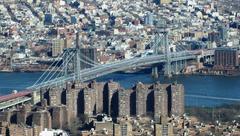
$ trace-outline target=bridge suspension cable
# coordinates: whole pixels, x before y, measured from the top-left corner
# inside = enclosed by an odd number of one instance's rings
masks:
[[[59,72],[58,75],[62,73],[63,72],[58,70],[60,70],[62,68],[63,71],[63,65],[64,67],[63,62],[59,67],[55,67],[57,68],[49,73],[53,72],[53,74],[51,74],[51,76],[44,79],[42,82],[45,82],[45,79],[47,81],[52,80],[52,79],[55,75],[57,72]],[[70,62],[70,61],[74,55],[74,53],[70,53],[72,54],[68,55],[66,60],[68,61],[66,62]]]
[[[62,64],[54,71],[52,72],[54,72],[49,79],[50,81],[54,76],[57,77],[58,77],[58,75],[59,75],[63,73],[62,71],[63,70],[63,64]],[[73,54],[68,55],[70,56],[66,56],[68,57],[67,60],[69,62],[73,56]],[[58,74],[57,76],[54,75],[58,72]],[[59,70],[61,69],[62,67],[62,70]]]
[[[115,72],[117,71],[126,69],[143,65],[149,65],[161,62],[165,62],[167,60],[164,60],[165,56],[166,55],[162,54],[160,55],[156,55],[146,56],[138,58],[134,58],[118,61],[117,61],[102,65],[93,67],[86,69],[81,70],[78,72],[81,72],[82,80],[80,81],[86,81],[95,78],[99,76],[105,75],[109,73]],[[77,73],[71,73],[66,76],[60,77],[52,80],[45,83],[38,84],[33,87],[38,88],[51,85],[58,83],[62,83],[67,81],[71,81],[75,80],[76,76]],[[194,52],[189,52],[188,50],[187,53],[175,52],[172,54],[177,54],[172,59],[173,61],[185,59],[193,58],[195,57]]]
[[[98,66],[95,64],[94,64],[82,59],[79,60],[84,63],[94,67],[94,66]]]
[[[190,59],[195,58],[195,55],[193,51],[188,51],[184,48],[186,47],[178,47],[181,48],[186,51],[174,52],[170,52],[169,46],[165,47],[169,43],[167,39],[168,39],[167,35],[164,31],[164,33],[158,33],[152,36],[151,38],[152,40],[151,45],[151,49],[154,48],[154,52],[155,54],[151,56],[146,56],[139,58],[135,57],[130,59],[112,62],[107,64],[101,65],[88,57],[80,53],[79,47],[77,50],[73,49],[72,52],[66,51],[59,57],[67,59],[58,67],[56,66],[62,61],[55,62],[51,64],[47,71],[44,72],[34,85],[34,86],[39,87],[41,87],[41,85],[45,86],[48,84],[61,83],[59,82],[74,80],[77,78],[81,81],[84,81],[96,78],[96,75],[104,75],[107,73],[116,72],[114,71],[122,70],[139,66],[146,65],[157,64],[155,63],[163,62],[171,64],[171,62],[176,61]],[[87,64],[94,67],[84,69],[80,69],[81,67],[80,62],[86,63]],[[72,67],[70,66],[73,66],[73,73],[68,74],[68,66]],[[76,61],[74,61],[69,65],[68,64],[72,59],[73,56],[75,56]],[[61,76],[62,72],[61,72],[64,68],[65,76]],[[162,51],[163,54],[159,54],[161,53],[158,51]],[[52,68],[50,67],[55,66]]]
[[[33,85],[35,85],[38,84],[40,80],[41,81],[42,78],[45,76],[46,77],[45,75],[47,74],[48,77],[49,71],[52,71],[58,63],[61,62],[59,60],[57,62],[53,61],[50,66],[47,68],[47,70],[44,71],[44,72]],[[65,53],[62,54],[58,56],[57,58],[62,58],[65,55]],[[55,66],[54,66],[55,63]],[[48,73],[48,74],[47,73]]]
[[[88,57],[84,55],[80,54],[81,57],[85,59],[87,60],[85,61],[89,61],[88,64],[89,62],[93,64],[90,65],[94,64],[94,66],[98,65],[100,64],[94,61]],[[80,59],[84,61],[86,60]]]
[[[34,84],[34,85],[28,88],[33,88],[31,87],[35,86],[39,84],[43,84],[42,83],[50,81],[55,76],[55,78],[59,76],[62,72],[58,70],[60,70],[62,68],[63,71],[63,62],[58,68],[57,66],[61,61],[62,60],[58,60],[58,62],[54,62],[49,66],[54,66],[50,69],[51,68],[47,68],[50,70],[44,72],[40,77]],[[74,55],[72,52],[69,56],[68,54],[66,61],[67,60],[68,63]],[[61,56],[61,58],[65,56],[66,54],[67,53],[63,53]],[[58,72],[60,72],[56,75],[54,75]],[[52,65],[55,64],[55,66]],[[48,73],[47,75],[45,74]]]
[[[232,101],[236,101],[240,102],[240,99],[236,98],[232,98],[218,97],[213,96],[199,95],[195,95],[189,94],[184,96],[189,97],[198,98],[207,99],[220,100]]]
[[[60,66],[58,67],[57,68],[57,64],[58,66],[61,61],[58,61],[51,71],[48,72],[47,76],[45,76],[45,78],[41,81],[43,82],[51,78],[48,77],[51,76],[53,71],[57,71]]]

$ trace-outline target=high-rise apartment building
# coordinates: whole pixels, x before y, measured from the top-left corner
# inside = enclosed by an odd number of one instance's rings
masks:
[[[59,106],[49,107],[49,110],[52,116],[52,128],[55,129],[67,129],[68,125],[68,120],[67,115],[68,117],[67,110],[67,109],[65,105],[63,105]]]
[[[155,124],[154,127],[154,136],[174,136],[173,129],[173,127],[171,123],[166,123],[168,124]]]
[[[184,113],[184,88],[182,84],[172,84],[170,85],[171,89],[170,93],[167,93],[171,96],[168,96],[168,97],[169,115],[182,116]]]
[[[55,38],[57,39],[53,39],[52,42],[52,56],[55,57],[56,57],[63,53],[63,48],[64,50],[65,43],[64,39],[63,39]]]
[[[229,48],[219,48],[215,50],[214,59],[214,67],[220,69],[234,69],[234,68],[239,66],[239,57],[238,59],[239,52],[238,50]]]
[[[61,99],[59,91],[57,88],[52,88],[49,92],[49,105],[52,106],[57,106],[61,104]]]
[[[41,111],[33,112],[32,115],[32,125],[42,126],[41,127],[41,131],[45,129],[46,128],[50,128],[48,129],[52,128],[51,116],[49,112],[45,110],[46,111]]]
[[[146,86],[145,85],[141,83],[137,83],[136,86],[136,115],[141,115],[139,116],[146,115],[147,107],[146,102],[146,98],[148,90]]]
[[[224,25],[219,26],[218,29],[220,35],[218,36],[220,36],[220,40],[224,42],[227,40],[228,36],[227,26],[223,24]]]
[[[130,98],[129,91],[127,91],[123,89],[119,89],[118,92],[118,116],[121,117],[130,116]]]
[[[114,124],[113,129],[113,136],[132,136],[132,127],[131,123],[130,123],[126,121],[123,122],[122,120],[119,124]]]
[[[160,121],[160,117],[162,116],[167,117],[168,115],[168,98],[167,91],[162,87],[161,86],[161,85],[157,83],[157,84],[154,85],[154,91],[155,89],[154,94],[154,117],[155,121],[159,122]]]
[[[84,96],[84,108],[83,106],[84,110],[84,114],[87,115],[92,115],[96,114],[96,90],[88,88],[84,88],[83,92]]]
[[[50,13],[46,13],[44,17],[44,25],[52,25],[53,23],[53,15]]]

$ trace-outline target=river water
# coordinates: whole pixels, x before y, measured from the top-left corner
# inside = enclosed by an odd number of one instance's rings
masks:
[[[182,76],[177,76],[170,79],[164,78],[161,76],[157,80],[161,83],[170,83],[176,81],[183,84],[185,88],[185,94],[210,96],[219,97],[229,98],[240,99],[240,77],[235,77],[213,76],[204,76],[190,75],[186,76],[180,75]],[[9,94],[13,90],[22,90],[27,87],[33,85],[34,82],[41,76],[42,72],[36,72],[34,73],[0,73],[0,95]],[[118,82],[125,88],[129,88],[135,84],[135,83],[140,81],[144,83],[152,83],[156,81],[152,79],[150,75],[145,73],[126,74],[122,73],[114,73],[97,79],[97,81],[105,81],[112,80]],[[185,102],[187,106],[191,105],[204,107],[207,106],[214,106],[223,104],[228,103],[236,103],[236,101],[223,100],[211,99],[197,98],[189,97],[185,97]]]

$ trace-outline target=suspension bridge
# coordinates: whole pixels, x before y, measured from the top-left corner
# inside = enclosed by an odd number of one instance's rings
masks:
[[[152,44],[151,48],[155,54],[141,57],[135,57],[128,59],[119,60],[105,64],[100,64],[85,56],[80,52],[79,45],[76,46],[76,48],[66,49],[62,55],[58,57],[61,58],[57,63],[53,63],[46,72],[43,73],[41,77],[37,80],[33,86],[28,87],[28,89],[35,90],[42,88],[46,88],[50,86],[58,86],[67,82],[76,82],[74,81],[83,82],[88,81],[96,78],[102,76],[119,71],[130,69],[142,66],[152,66],[161,63],[163,63],[165,66],[164,70],[166,75],[169,76],[173,73],[173,66],[171,65],[178,64],[175,68],[177,67],[178,71],[182,70],[186,65],[186,60],[199,59],[205,57],[214,55],[214,50],[204,50],[206,51],[201,50],[189,51],[183,48],[183,51],[175,52],[170,52],[168,37],[168,32],[162,32],[164,33],[156,34],[152,39],[151,44]],[[81,64],[83,63],[92,66],[89,68],[81,69]],[[60,66],[56,66],[62,62],[64,62]],[[158,73],[157,71],[154,73]]]
[[[214,55],[214,50],[197,50],[191,51],[184,49],[180,51],[176,52],[171,52],[169,46],[168,35],[169,34],[165,31],[155,35],[150,42],[151,46],[155,53],[152,55],[140,57],[135,57],[128,59],[119,60],[105,64],[101,64],[82,54],[81,55],[80,47],[77,34],[76,48],[66,49],[63,54],[60,55],[58,61],[51,64],[49,67],[33,85],[27,88],[27,90],[32,90],[29,93],[33,92],[38,92],[43,88],[59,87],[63,87],[66,82],[75,82],[79,83],[91,80],[101,76],[120,71],[147,65],[153,67],[153,73],[157,74],[158,72],[156,66],[160,63],[164,65],[164,73],[168,76],[174,73],[173,67],[178,69],[175,72],[183,69],[186,65],[186,60],[196,60],[198,61],[202,58],[212,56]],[[195,95],[187,95],[184,97],[199,98],[204,99],[219,100],[236,101],[240,101],[240,99],[228,98],[224,98],[211,96]],[[16,101],[11,101],[0,106],[0,110],[4,108],[10,107],[17,104]],[[83,63],[92,66],[89,68],[81,69],[81,64]],[[24,96],[24,100],[29,101],[29,99]],[[17,102],[22,103],[19,99]],[[32,98],[35,94],[33,93]]]

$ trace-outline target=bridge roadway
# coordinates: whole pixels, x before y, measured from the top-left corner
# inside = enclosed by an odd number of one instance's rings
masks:
[[[80,72],[80,78],[81,82],[87,81],[111,73],[119,71],[137,67],[146,65],[150,65],[160,63],[166,63],[167,59],[165,54],[162,54],[158,55],[152,55],[143,57],[139,57],[123,60],[117,61],[110,63],[102,65],[97,65],[91,68],[82,70]],[[179,52],[170,54],[170,58],[171,62],[192,59],[197,59],[197,56],[202,56],[200,57],[206,56],[213,55],[213,51],[208,51],[204,52],[200,51],[182,51],[184,52]],[[42,87],[54,86],[55,85],[57,86],[62,85],[66,82],[69,82],[77,80],[76,74],[74,73],[61,77],[32,86],[27,89],[35,90],[39,90]]]
[[[25,90],[15,93],[10,94],[2,96],[0,96],[0,111],[6,109],[10,107],[13,107],[17,105],[22,104],[26,102],[30,102],[32,100],[31,95],[32,92],[27,90]]]
[[[143,57],[129,59],[117,61],[107,64],[101,65],[97,65],[94,67],[87,69],[81,70],[81,80],[82,82],[90,80],[95,78],[101,76],[118,71],[119,71],[140,66],[156,64],[157,63],[166,63],[166,55],[162,54],[160,55],[154,55]],[[214,54],[214,50],[209,50],[205,51],[187,51],[175,54],[171,54],[170,58],[171,62],[190,59],[196,59],[200,57],[211,56]],[[62,86],[65,82],[69,81],[73,81],[76,80],[76,74],[72,73],[65,77],[62,77],[58,78],[39,84],[29,87],[28,89],[32,91],[38,90],[42,87],[48,87],[54,85]],[[7,97],[5,101],[3,98],[6,96],[0,98],[3,102],[0,101],[0,111],[5,109],[22,103],[31,101],[32,99],[31,97],[23,96],[11,99]],[[240,99],[236,98],[228,98],[211,96],[186,94],[185,97],[189,97],[199,99],[205,99],[218,100],[231,101],[240,102]],[[26,95],[30,94],[30,92],[26,92]]]
[[[11,100],[5,101],[0,103],[0,111],[8,108],[11,107],[18,105],[22,103],[28,102],[32,100],[32,98],[30,97],[25,96],[23,97],[18,97]]]

